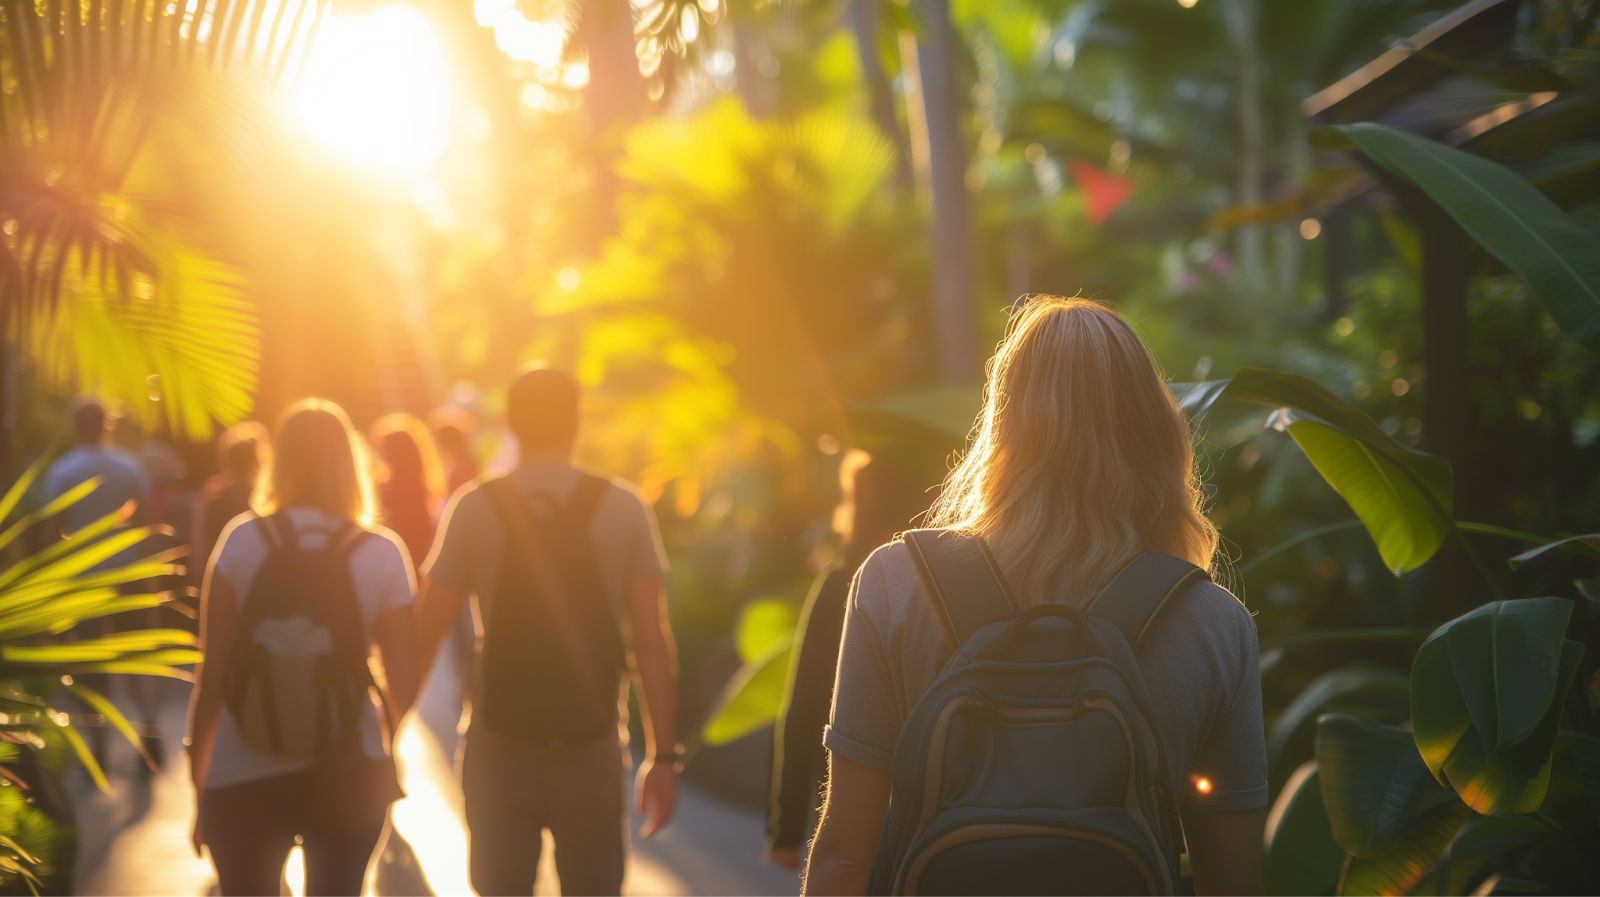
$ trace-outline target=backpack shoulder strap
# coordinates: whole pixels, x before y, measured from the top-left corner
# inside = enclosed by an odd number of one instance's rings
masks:
[[[611,484],[608,480],[586,473],[582,473],[562,512],[568,523],[583,532],[598,507],[610,490]]]
[[[262,529],[262,534],[270,553],[298,549],[298,535],[284,510],[280,510],[259,519]]]
[[[1166,603],[1194,582],[1209,578],[1209,574],[1199,566],[1164,553],[1151,551],[1142,554],[1129,563],[1085,610],[1091,615],[1112,623],[1122,631],[1130,647],[1136,647],[1148,631],[1151,623]]]
[[[964,643],[976,630],[988,624],[1013,618],[1017,612],[1017,606],[981,537],[946,529],[919,529],[907,531],[902,537],[915,559],[926,590],[933,600],[944,628],[957,645]]]

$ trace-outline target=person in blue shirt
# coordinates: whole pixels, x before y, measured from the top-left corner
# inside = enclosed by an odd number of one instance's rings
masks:
[[[101,485],[70,507],[46,521],[42,529],[42,544],[48,546],[63,537],[134,502],[122,526],[140,525],[144,518],[144,506],[150,495],[149,478],[136,456],[111,444],[109,439],[116,423],[100,403],[92,399],[79,399],[73,403],[70,418],[75,446],[50,464],[44,480],[44,501],[49,502],[92,477],[102,477]],[[134,545],[93,566],[92,570],[104,570],[134,562],[143,555],[139,545]]]

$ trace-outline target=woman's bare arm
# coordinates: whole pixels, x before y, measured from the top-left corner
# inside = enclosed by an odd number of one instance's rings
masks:
[[[196,668],[196,685],[192,693],[189,716],[189,750],[191,773],[197,804],[205,786],[223,699],[223,677],[234,640],[238,614],[236,593],[227,578],[217,575],[212,564],[205,574],[201,597],[201,647],[203,658]],[[203,839],[197,812],[194,844],[197,855]]]
[[[373,641],[378,650],[384,674],[383,681],[394,719],[396,726],[415,702],[420,686],[420,672],[418,663],[415,631],[416,623],[412,607],[408,606],[380,612],[374,621]]]
[[[1244,811],[1217,811],[1188,808],[1182,814],[1196,895],[1259,895],[1263,893],[1261,874],[1262,821],[1260,810]]]
[[[811,846],[802,892],[807,895],[853,895],[865,893],[872,862],[878,846],[881,827],[890,803],[891,781],[889,772],[860,764],[830,752],[828,788],[817,832]]]

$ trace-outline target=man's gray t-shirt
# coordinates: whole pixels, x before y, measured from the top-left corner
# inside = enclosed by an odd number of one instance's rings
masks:
[[[462,595],[477,594],[481,620],[490,621],[506,536],[505,528],[487,493],[474,482],[459,489],[446,511],[424,571],[430,579]],[[611,487],[596,506],[587,533],[601,575],[603,588],[615,619],[622,625],[626,618],[627,589],[633,581],[663,573],[667,564],[653,512],[632,484],[611,479]],[[512,471],[507,477],[537,515],[567,502],[584,472],[566,465],[527,465]]]
[[[1211,810],[1254,810],[1267,805],[1267,774],[1256,637],[1252,616],[1232,594],[1208,581],[1193,586],[1164,607],[1136,652],[1147,685],[1168,771],[1186,800],[1199,798],[1194,782],[1208,780],[1203,806]],[[823,741],[830,751],[864,765],[888,771],[901,727],[913,707],[938,677],[953,651],[924,591],[913,559],[903,542],[880,547],[861,568],[852,586],[837,674],[832,716]]]
[[[118,510],[129,501],[143,502],[149,498],[150,486],[146,472],[136,456],[119,448],[79,444],[51,463],[44,478],[43,497],[46,502],[52,501],[76,486],[96,476],[103,478],[101,484],[66,510],[66,532],[72,533]],[[96,565],[89,572],[104,570],[136,562],[147,553],[135,544]]]

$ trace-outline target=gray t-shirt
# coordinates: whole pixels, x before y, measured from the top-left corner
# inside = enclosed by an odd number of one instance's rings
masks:
[[[505,528],[487,493],[472,482],[457,491],[441,520],[434,546],[423,568],[429,578],[462,595],[476,594],[481,619],[489,619],[506,538]],[[625,621],[627,589],[634,580],[661,574],[668,566],[652,510],[631,483],[611,479],[612,487],[597,505],[587,530],[615,620]],[[550,507],[565,504],[583,473],[567,465],[527,465],[514,470],[507,476],[537,514],[547,513]]]
[[[1182,795],[1193,797],[1198,778],[1210,783],[1204,806],[1213,810],[1254,810],[1267,805],[1267,771],[1255,628],[1250,614],[1228,590],[1204,581],[1167,603],[1136,652],[1146,682],[1167,768]],[[889,770],[899,731],[912,708],[938,677],[953,651],[922,587],[913,558],[903,542],[880,547],[861,568],[852,587],[837,674],[833,710],[823,743],[831,751],[865,766]]]
[[[44,478],[43,497],[46,502],[54,500],[72,488],[98,475],[103,478],[99,486],[66,510],[66,531],[71,533],[117,510],[130,500],[142,503],[148,499],[150,491],[149,479],[140,461],[130,452],[111,446],[88,446],[79,444],[51,463]],[[89,572],[100,571],[135,562],[148,553],[135,544],[96,565]]]

